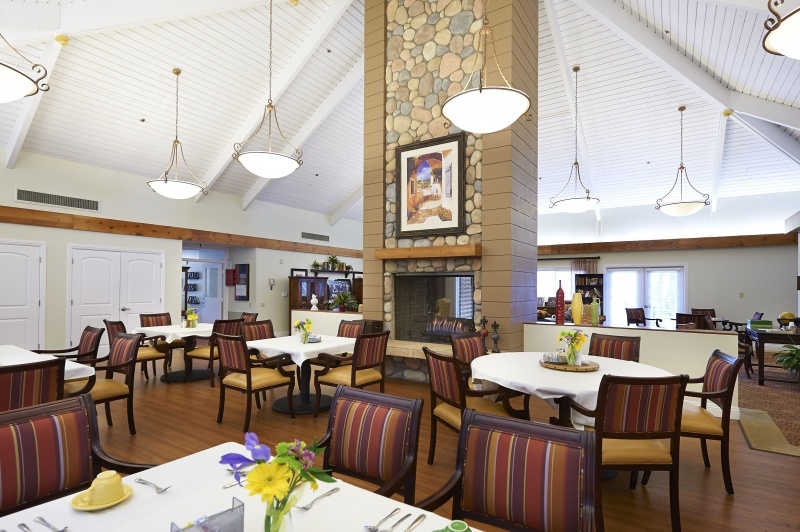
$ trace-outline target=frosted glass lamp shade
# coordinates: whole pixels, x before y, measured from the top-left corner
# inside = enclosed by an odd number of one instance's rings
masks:
[[[480,134],[492,133],[506,128],[530,109],[530,100],[524,92],[505,86],[490,86],[488,87],[476,88],[463,91],[447,99],[443,105],[442,112],[447,119],[462,130]]]
[[[274,179],[285,177],[300,167],[300,163],[295,159],[289,156],[277,153],[264,151],[256,151],[252,152],[246,152],[238,154],[238,161],[243,164],[246,169],[256,175],[263,178]]]

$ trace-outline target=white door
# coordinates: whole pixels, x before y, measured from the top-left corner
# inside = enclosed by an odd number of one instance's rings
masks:
[[[199,310],[199,318],[202,323],[214,323],[215,320],[222,319],[222,306],[223,302],[222,291],[222,285],[223,281],[222,272],[222,268],[218,265],[206,265],[203,272],[204,280],[204,289],[201,307]]]
[[[0,344],[10,344],[29,349],[40,349],[39,341],[40,317],[40,303],[41,249],[39,245],[0,244],[0,277],[3,281],[0,291]]]
[[[162,300],[161,271],[162,266],[161,256],[157,254],[122,252],[120,263],[120,320],[124,322],[128,331],[140,326],[139,314],[145,314],[161,312],[163,308]]]
[[[609,317],[609,324],[613,326],[624,326],[627,322],[625,308],[644,308],[646,318],[659,318],[664,322],[664,326],[669,326],[671,319],[675,319],[675,312],[684,312],[685,298],[684,268],[680,266],[665,266],[663,267],[640,267],[608,268],[606,289],[607,299],[606,313]]]

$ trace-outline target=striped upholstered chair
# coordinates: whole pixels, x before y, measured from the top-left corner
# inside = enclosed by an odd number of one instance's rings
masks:
[[[476,358],[487,354],[484,338],[480,332],[452,334],[450,336],[453,355],[464,364],[468,366]]]
[[[147,365],[149,361],[152,365],[152,369],[155,377],[157,376],[156,369],[156,360],[163,360],[163,370],[166,382],[170,383],[169,373],[172,357],[172,349],[163,335],[144,337],[137,353],[137,363],[140,363],[140,369],[144,373],[146,380],[150,380]],[[109,336],[109,345],[113,342],[118,333],[127,333],[124,321],[115,321],[103,320],[108,330]],[[69,395],[77,395],[84,392],[78,392],[71,390]]]
[[[341,320],[338,327],[337,333],[337,337],[356,338],[363,333],[365,324],[364,320]],[[328,359],[334,367],[352,365],[352,359],[348,353],[333,354],[338,355],[342,358],[336,361]],[[321,357],[316,357],[308,360],[309,364],[320,366],[324,366],[325,362]]]
[[[241,317],[242,320],[246,323],[255,322],[257,321],[258,313],[254,313],[242,312]]]
[[[38,405],[62,399],[64,394],[64,370],[66,359],[56,358],[33,363],[8,366],[0,366],[0,412]]]
[[[407,504],[414,504],[417,454],[422,406],[422,400],[402,398],[340,385],[336,390],[331,405],[327,433],[320,442],[320,446],[325,446],[323,468],[336,473],[342,473],[380,485],[375,492],[388,497],[397,492],[402,493]]]
[[[710,356],[704,377],[690,379],[688,383],[703,383],[702,392],[686,391],[686,396],[700,398],[700,405],[684,404],[681,423],[681,436],[699,438],[705,467],[710,468],[706,440],[719,440],[721,445],[721,460],[724,483],[727,493],[734,494],[730,471],[729,454],[730,417],[734,390],[739,372],[745,359],[728,355],[716,349]],[[708,411],[706,407],[709,400],[717,405],[722,410],[722,416],[718,417]],[[647,474],[646,472],[642,482],[646,482]]]
[[[428,464],[433,464],[436,446],[437,426],[440,423],[458,433],[461,427],[462,415],[465,409],[469,408],[497,416],[511,416],[506,403],[502,404],[488,399],[483,396],[497,394],[497,389],[485,390],[472,390],[467,387],[463,375],[465,366],[455,357],[435,352],[423,346],[429,370],[431,398],[430,404],[431,410],[431,434],[428,458]]]
[[[640,336],[621,336],[592,333],[590,341],[589,351],[589,355],[639,362],[640,340]]]
[[[239,336],[243,334],[243,319],[234,319],[232,320],[215,320],[213,325],[212,334],[207,345],[190,349],[188,348],[184,350],[184,362],[187,369],[184,373],[184,383],[189,375],[193,359],[198,359],[203,361],[207,361],[207,366],[211,387],[215,387],[215,376],[213,366],[214,361],[220,357],[216,350],[216,336],[219,334],[233,336]],[[194,338],[188,340],[187,345],[192,346]]]
[[[631,471],[630,488],[634,490],[638,471],[669,471],[671,517],[673,530],[680,530],[679,491],[679,463],[682,407],[686,386],[689,379],[688,375],[648,378],[624,377],[605,374],[600,383],[596,408],[589,410],[568,397],[562,397],[558,401],[588,417],[594,418],[594,426],[597,439],[597,468],[595,495],[596,531],[603,532],[603,522],[600,479],[602,469]]]
[[[660,322],[663,321],[659,318],[649,318],[645,317],[645,313],[644,308],[626,308],[625,311],[626,311],[627,323],[629,325],[646,326],[648,321],[654,321],[656,326],[656,327],[660,327]]]
[[[314,418],[318,416],[320,405],[321,385],[336,386],[341,385],[359,388],[377,384],[381,387],[379,392],[384,393],[385,369],[385,356],[388,343],[389,331],[384,331],[380,333],[368,334],[362,334],[357,337],[352,356],[344,357],[323,353],[318,356],[319,360],[326,364],[324,368],[314,371],[314,383],[316,395]],[[342,362],[351,363],[343,366]]]
[[[40,503],[88,488],[102,467],[129,474],[145,470],[152,466],[123,462],[112,458],[103,451],[98,435],[95,409],[90,396],[85,395],[37,406],[24,408],[0,414],[0,517]],[[21,455],[29,458],[24,460],[20,459]]]
[[[482,521],[504,530],[535,531],[594,531],[595,516],[594,492],[598,484],[596,480],[595,435],[591,432],[493,416],[467,410],[460,431],[455,474],[440,491],[416,505],[431,512],[452,498],[452,518]]]
[[[82,332],[77,346],[71,348],[58,350],[32,350],[36,353],[45,354],[49,354],[63,358],[70,359],[74,361],[84,363],[97,358],[101,339],[105,331],[105,328],[98,328],[87,326]]]

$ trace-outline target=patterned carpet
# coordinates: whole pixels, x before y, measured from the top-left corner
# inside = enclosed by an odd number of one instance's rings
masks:
[[[786,439],[791,445],[800,446],[800,384],[794,375],[795,382],[783,382],[766,380],[764,386],[759,386],[756,374],[748,380],[743,368],[739,376],[739,407],[756,410],[762,410],[766,412],[778,427]],[[765,368],[765,375],[768,379],[771,376],[784,379],[793,377],[788,372],[779,368]]]

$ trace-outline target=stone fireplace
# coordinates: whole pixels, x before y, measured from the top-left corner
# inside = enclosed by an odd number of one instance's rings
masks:
[[[452,322],[457,320],[463,323],[467,329],[474,328],[475,305],[474,298],[474,278],[472,272],[429,274],[396,274],[394,280],[394,337],[398,340],[421,342],[450,343],[447,335],[438,333],[432,325],[435,318]]]

